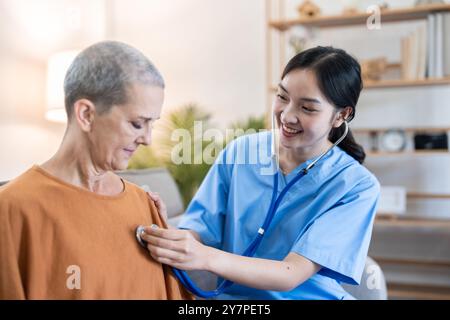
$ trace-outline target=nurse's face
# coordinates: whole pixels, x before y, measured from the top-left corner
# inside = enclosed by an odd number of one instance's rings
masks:
[[[334,121],[336,117],[336,109],[327,100],[322,93],[318,86],[314,72],[307,69],[295,69],[287,74],[283,79],[279,85],[277,95],[274,104],[274,110],[280,131],[280,146],[289,149],[297,149],[297,151],[304,153],[315,152],[312,150],[321,150],[329,145],[328,137]]]

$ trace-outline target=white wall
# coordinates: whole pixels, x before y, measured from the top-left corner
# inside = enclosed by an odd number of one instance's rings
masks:
[[[45,105],[45,64],[28,58],[22,57],[2,49],[0,53],[0,181],[8,180],[18,175],[35,163],[41,163],[50,157],[56,150],[64,131],[64,126],[47,123],[44,119]]]
[[[264,0],[188,0],[153,1],[141,0],[114,0],[114,18],[116,22],[112,34],[115,39],[126,41],[135,45],[147,54],[160,70],[165,78],[167,86],[165,108],[177,107],[190,102],[197,103],[207,111],[211,112],[218,127],[225,127],[237,119],[244,119],[251,115],[262,115],[265,111],[265,33]]]
[[[50,54],[58,50],[82,48],[105,37],[130,43],[146,53],[162,72],[167,83],[165,108],[177,107],[191,102],[196,103],[213,115],[213,120],[218,127],[226,128],[232,122],[246,118],[250,115],[262,115],[265,110],[265,38],[264,1],[258,0],[169,0],[42,0],[38,2],[22,0],[0,0],[0,181],[13,178],[35,163],[41,163],[51,156],[57,148],[64,132],[64,126],[52,124],[44,120],[45,104],[45,76],[46,60]]]
[[[8,180],[20,174],[34,164],[43,162],[53,155],[59,145],[64,133],[65,125],[52,123],[45,120],[46,63],[49,55],[57,51],[83,47],[103,37],[105,32],[105,18],[102,10],[105,0],[42,0],[38,1],[20,0],[0,0],[0,181]]]

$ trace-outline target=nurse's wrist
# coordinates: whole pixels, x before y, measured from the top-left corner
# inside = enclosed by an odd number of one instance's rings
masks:
[[[207,250],[205,265],[205,270],[214,273],[218,271],[217,267],[220,266],[221,262],[221,253],[223,253],[223,252],[215,248],[207,246],[205,246]]]

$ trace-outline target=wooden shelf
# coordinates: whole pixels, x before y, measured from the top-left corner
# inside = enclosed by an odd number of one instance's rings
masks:
[[[388,299],[398,298],[403,299],[421,299],[444,300],[450,300],[450,288],[442,286],[430,285],[408,284],[388,282],[387,284],[388,294]]]
[[[364,89],[395,88],[426,86],[450,85],[450,76],[445,78],[432,78],[428,79],[408,80],[384,80],[373,82],[366,82],[364,85]]]
[[[431,193],[413,192],[408,192],[407,194],[407,198],[414,199],[450,199],[450,194],[443,194]]]
[[[407,133],[444,133],[450,131],[450,127],[409,127],[407,128],[351,128],[351,131],[355,134],[362,134],[381,133],[386,132],[392,130],[401,130]],[[369,151],[365,154],[370,157],[376,157],[399,156],[437,156],[450,155],[450,151],[447,149],[435,149],[433,150],[409,150],[396,152],[380,151]]]
[[[351,128],[351,131],[356,134],[369,134],[373,132],[380,133],[386,132],[392,130],[392,129],[397,130],[401,130],[407,133],[439,133],[446,132],[450,131],[450,127],[408,127],[406,128]]]
[[[405,156],[437,156],[450,155],[450,152],[447,150],[433,150],[427,151],[413,150],[415,151],[394,152],[367,152],[366,155],[370,157],[380,157]]]
[[[279,21],[270,21],[269,26],[279,30],[284,31],[294,26],[300,25],[307,27],[331,27],[342,26],[365,25],[367,20],[371,15],[371,13],[360,12],[360,13],[325,16],[320,16],[312,18],[302,18]],[[426,5],[407,8],[381,10],[381,23],[406,21],[411,20],[426,19],[430,13],[443,12],[450,11],[450,4],[437,4],[433,5]]]
[[[445,78],[437,78],[414,80],[382,80],[374,82],[374,81],[364,83],[364,90],[378,89],[401,88],[424,86],[431,86],[450,85],[450,76]],[[273,86],[268,89],[273,92],[277,91],[277,86]]]
[[[430,260],[411,259],[403,258],[391,258],[371,256],[377,263],[382,264],[408,265],[415,266],[438,267],[450,267],[450,261]]]
[[[450,230],[450,219],[425,218],[417,217],[408,217],[400,215],[395,214],[377,213],[376,215],[375,224],[379,226],[390,227],[421,228],[419,227],[434,228],[439,229]]]

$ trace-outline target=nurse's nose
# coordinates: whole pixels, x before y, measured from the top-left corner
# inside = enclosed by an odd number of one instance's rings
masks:
[[[288,108],[282,112],[280,117],[282,122],[285,123],[297,124],[299,121],[296,115],[292,112],[290,108]]]

